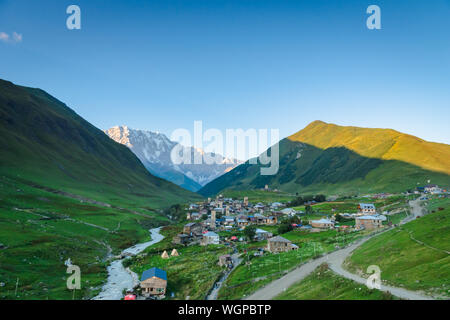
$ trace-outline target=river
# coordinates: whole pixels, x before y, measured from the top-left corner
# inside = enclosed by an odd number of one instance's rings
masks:
[[[107,283],[102,288],[101,293],[92,299],[94,300],[120,300],[123,296],[123,290],[133,289],[139,282],[138,275],[123,266],[122,262],[129,257],[126,257],[122,259],[114,260],[107,269],[108,273]],[[161,227],[150,230],[152,240],[144,243],[137,244],[122,251],[122,254],[136,255],[143,251],[146,248],[161,241],[165,237],[159,234]]]

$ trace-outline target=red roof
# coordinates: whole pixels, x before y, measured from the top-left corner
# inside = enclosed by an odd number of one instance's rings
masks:
[[[136,296],[131,294],[127,295],[124,297],[124,300],[136,300]]]
[[[232,236],[231,239],[232,240],[237,240],[237,237],[236,236]]]

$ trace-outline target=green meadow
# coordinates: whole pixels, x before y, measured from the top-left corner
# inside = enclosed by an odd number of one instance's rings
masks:
[[[101,286],[106,279],[107,256],[111,253],[116,254],[133,244],[149,240],[149,228],[169,223],[168,219],[155,212],[146,210],[144,215],[135,214],[130,210],[96,205],[43,190],[3,176],[0,182],[0,243],[7,248],[0,249],[0,282],[5,283],[0,289],[0,299],[85,299],[95,296],[100,290]],[[68,276],[64,263],[68,258],[81,269],[82,289],[73,293],[66,288],[66,280]]]
[[[219,256],[225,254],[230,253],[230,249],[222,245],[217,245],[201,246],[197,245],[189,246],[176,246],[171,244],[172,238],[175,234],[181,231],[180,227],[169,226],[162,229],[161,233],[166,237],[159,243],[145,250],[143,254],[127,260],[125,264],[140,276],[144,270],[154,267],[157,267],[166,271],[168,279],[167,295],[168,299],[182,299],[199,300],[204,299],[215,282],[221,275],[224,269],[218,265]],[[180,255],[168,258],[170,259],[163,259],[161,255],[165,249],[169,255],[175,247]]]
[[[311,274],[304,279],[288,288],[286,291],[275,297],[275,300],[391,300],[397,298],[390,294],[374,289],[370,289],[366,286],[340,276],[331,271],[326,264],[322,264]]]
[[[219,292],[219,299],[240,299],[254,292],[259,288],[276,279],[305,262],[313,258],[334,250],[339,246],[343,246],[366,234],[361,232],[345,233],[340,233],[334,230],[312,233],[298,230],[294,230],[284,234],[282,236],[299,246],[298,250],[274,254],[265,252],[263,256],[254,256],[253,253],[259,248],[266,246],[266,241],[256,243],[244,244],[239,245],[239,252],[246,253],[242,256],[243,262],[232,272]]]
[[[413,290],[423,291],[439,297],[450,297],[450,258],[449,254],[450,248],[450,199],[439,199],[431,200],[429,209],[430,213],[398,228],[394,229],[368,241],[355,251],[351,257],[347,259],[346,266],[350,271],[357,272],[363,275],[368,266],[374,264],[380,266],[382,280],[393,285]],[[444,208],[441,212],[439,207]]]

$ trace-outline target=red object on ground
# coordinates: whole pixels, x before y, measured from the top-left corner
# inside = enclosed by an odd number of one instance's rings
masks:
[[[131,294],[127,295],[124,297],[124,300],[136,300],[136,296]]]
[[[232,240],[237,240],[237,237],[236,236],[232,236],[231,239]]]

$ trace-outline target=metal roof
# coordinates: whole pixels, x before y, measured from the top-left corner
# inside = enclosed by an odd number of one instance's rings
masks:
[[[268,240],[268,241],[281,242],[286,242],[291,243],[291,241],[287,239],[280,236],[276,236],[274,237],[273,237],[269,239]]]
[[[140,282],[153,277],[157,277],[163,279],[163,280],[167,280],[167,275],[166,271],[154,267],[143,272]]]

